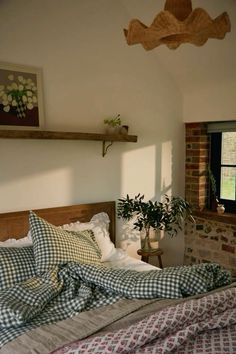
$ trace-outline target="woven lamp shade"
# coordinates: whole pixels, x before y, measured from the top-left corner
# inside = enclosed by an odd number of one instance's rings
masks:
[[[171,49],[175,49],[184,43],[191,43],[197,46],[202,46],[210,38],[223,39],[228,31],[229,33],[231,29],[230,19],[226,11],[213,20],[204,9],[198,8],[192,10],[192,5],[191,0],[166,0],[164,11],[161,11],[154,19],[152,23],[149,27],[136,19],[130,21],[128,30],[124,28],[124,32],[128,45],[141,44],[146,50],[150,50],[163,44],[167,45]]]

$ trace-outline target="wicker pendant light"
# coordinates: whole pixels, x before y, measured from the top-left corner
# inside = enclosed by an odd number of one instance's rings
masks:
[[[184,43],[191,43],[197,46],[202,46],[210,38],[223,39],[226,33],[231,31],[230,19],[226,11],[213,20],[203,8],[197,8],[192,11],[192,5],[191,0],[166,0],[164,11],[161,11],[154,19],[149,28],[137,19],[131,19],[128,30],[124,28],[124,32],[128,45],[141,44],[146,50],[150,50],[162,44],[166,44],[171,49],[175,49]]]

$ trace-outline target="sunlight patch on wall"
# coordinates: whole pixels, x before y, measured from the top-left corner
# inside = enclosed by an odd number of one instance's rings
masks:
[[[151,199],[155,197],[156,177],[156,145],[150,146],[126,152],[122,155],[121,168],[121,191],[120,196],[126,196],[128,193],[132,198],[139,193],[144,194],[146,200]],[[127,251],[129,255],[138,258],[137,253],[137,249],[140,248],[140,232],[132,229],[129,224],[122,221],[118,221],[118,232],[120,241],[118,246]]]
[[[0,205],[0,212],[15,211],[19,210],[60,206],[71,204],[73,196],[71,188],[72,184],[72,172],[70,168],[62,168],[60,169],[47,171],[42,173],[38,172],[37,174],[27,176],[23,176],[4,184],[0,189],[1,200]],[[12,195],[14,195],[14,206],[12,202]]]
[[[155,145],[150,146],[127,152],[122,155],[121,168],[121,196],[125,196],[127,194],[133,196],[139,193],[144,194],[146,199],[151,199],[155,196],[156,174],[156,149]]]
[[[168,142],[163,142],[161,148],[161,188],[162,194],[166,194],[171,195],[172,193],[172,142],[170,141],[166,141]]]

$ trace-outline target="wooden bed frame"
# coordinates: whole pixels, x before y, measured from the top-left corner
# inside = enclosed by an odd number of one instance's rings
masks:
[[[115,201],[110,201],[108,202],[103,202],[87,204],[83,204],[68,206],[33,210],[36,214],[56,226],[66,224],[77,221],[84,222],[89,222],[93,215],[102,212],[108,213],[110,220],[110,226],[109,230],[111,241],[115,244]],[[28,232],[29,228],[29,224],[28,220],[29,214],[29,210],[24,211],[4,213],[0,214],[0,241],[4,241],[10,238],[20,239],[26,236]]]

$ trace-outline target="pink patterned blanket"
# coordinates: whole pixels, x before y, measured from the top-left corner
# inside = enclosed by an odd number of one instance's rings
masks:
[[[127,328],[112,332],[109,332],[103,336],[97,336],[83,340],[74,342],[64,347],[53,352],[55,354],[67,354],[94,353],[98,354],[119,353],[142,353],[165,354],[169,353],[182,354],[231,354],[236,353],[236,288],[232,288],[209,295],[196,300],[189,300],[172,307],[166,308]]]

